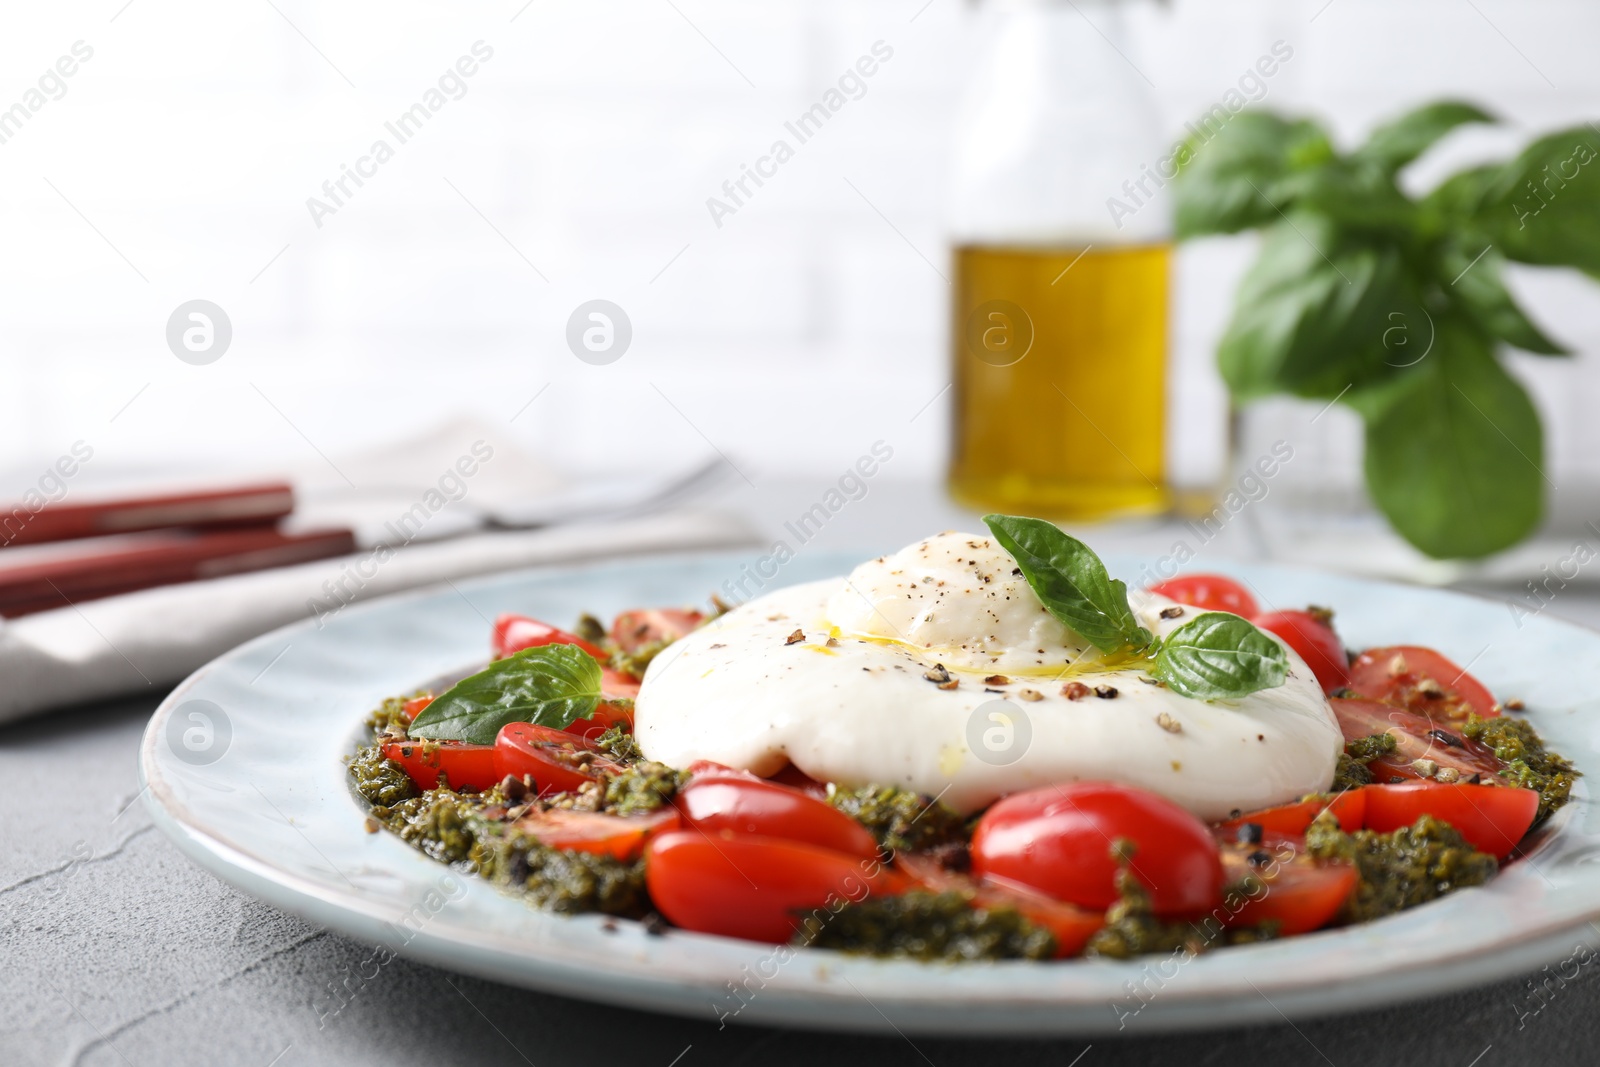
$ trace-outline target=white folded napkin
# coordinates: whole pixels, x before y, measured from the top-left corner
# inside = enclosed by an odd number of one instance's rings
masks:
[[[374,551],[289,567],[166,587],[92,601],[0,623],[0,723],[49,709],[138,692],[157,693],[228,649],[269,630],[316,614],[310,603],[335,610],[341,601],[329,595],[324,583],[337,583],[360,560],[361,585],[345,580],[352,601],[502,570],[648,552],[755,545],[755,532],[745,521],[722,514],[686,511],[607,523],[565,525],[538,530],[485,533],[428,543],[419,541],[391,551],[374,567]]]

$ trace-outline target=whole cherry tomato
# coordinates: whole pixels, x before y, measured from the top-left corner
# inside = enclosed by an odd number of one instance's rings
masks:
[[[1222,611],[1250,618],[1259,612],[1257,601],[1243,585],[1221,575],[1197,574],[1170,579],[1149,587],[1150,591],[1186,605],[1190,605],[1205,611]]]
[[[554,644],[570,644],[581,648],[603,664],[609,658],[602,649],[576,635],[533,618],[511,613],[499,615],[494,625],[491,644],[495,659],[505,658],[526,648]]]
[[[1224,875],[1211,829],[1190,813],[1159,795],[1116,783],[1081,783],[1036,789],[1006,797],[989,808],[980,819],[971,844],[973,870],[980,875],[1029,886],[1055,898],[1102,911],[1116,901],[1114,842],[1125,840],[1135,845],[1131,870],[1150,893],[1153,908],[1158,914],[1180,916],[1202,913],[1218,902]]]
[[[786,942],[810,915],[824,921],[832,909],[873,896],[899,894],[912,884],[904,876],[878,862],[794,841],[730,833],[710,835],[692,829],[656,836],[646,847],[646,884],[652,902],[669,921],[685,929],[771,943]]]
[[[875,839],[861,824],[843,812],[796,789],[763,780],[745,780],[729,776],[696,776],[678,793],[675,803],[689,826],[713,835],[726,831],[804,842],[866,859],[877,855],[880,849]]]
[[[1349,670],[1349,662],[1342,644],[1329,622],[1329,617],[1323,613],[1291,610],[1258,615],[1252,621],[1258,627],[1273,633],[1290,646],[1310,667],[1324,691],[1330,693],[1346,684]]]

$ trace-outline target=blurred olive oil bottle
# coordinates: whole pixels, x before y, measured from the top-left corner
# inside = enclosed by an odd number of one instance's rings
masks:
[[[948,488],[959,503],[975,508],[1079,521],[1164,512],[1172,502],[1165,475],[1169,276],[1168,210],[1151,167],[1171,150],[1162,140],[1150,89],[1128,60],[1122,0],[983,0],[977,9],[986,42],[963,105],[952,182],[953,275],[952,279],[953,436]]]

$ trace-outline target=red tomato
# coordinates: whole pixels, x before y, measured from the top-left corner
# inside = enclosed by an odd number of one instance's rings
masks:
[[[498,777],[511,776],[516,777],[531,776],[540,796],[575,791],[587,782],[595,781],[601,772],[618,773],[623,768],[606,757],[593,742],[569,732],[531,723],[509,723],[499,731],[493,750]]]
[[[1228,578],[1219,575],[1200,574],[1180,577],[1161,582],[1149,587],[1149,591],[1162,595],[1180,603],[1193,606],[1202,610],[1228,612],[1248,618],[1254,617],[1259,610],[1256,600],[1244,586]]]
[[[1418,779],[1423,777],[1414,760],[1430,760],[1439,768],[1453,768],[1460,777],[1498,786],[1505,781],[1497,776],[1504,765],[1487,746],[1463,736],[1450,726],[1392,705],[1361,699],[1332,698],[1331,702],[1346,742],[1381,733],[1388,733],[1397,740],[1394,754],[1371,761],[1368,766],[1377,784],[1385,784],[1395,777]]]
[[[1342,644],[1331,626],[1316,614],[1306,611],[1281,611],[1256,616],[1252,621],[1259,628],[1272,632],[1286,642],[1310,667],[1325,691],[1329,693],[1345,685],[1349,672],[1349,662]]]
[[[1342,828],[1346,832],[1364,828],[1365,796],[1362,789],[1352,789],[1335,795],[1329,799],[1313,798],[1248,813],[1218,824],[1219,829],[1227,832],[1231,839],[1240,827],[1249,824],[1259,825],[1268,834],[1303,835],[1314,819],[1324,810],[1331,810]]]
[[[1358,873],[1354,865],[1319,862],[1306,855],[1298,841],[1282,837],[1265,841],[1260,845],[1224,845],[1222,856],[1230,887],[1222,908],[1213,913],[1225,927],[1245,927],[1276,923],[1280,937],[1312,932],[1330,923],[1358,884]],[[1252,874],[1258,882],[1245,881]],[[1252,854],[1261,862],[1250,863]]]
[[[565,728],[566,732],[572,733],[590,740],[594,740],[614,726],[619,726],[630,733],[633,726],[633,715],[631,707],[607,703],[600,703],[589,717],[576,720]]]
[[[670,807],[644,815],[623,817],[606,814],[555,809],[542,812],[528,812],[516,820],[515,826],[550,848],[607,855],[628,862],[639,857],[650,839],[659,834],[678,830],[681,817]]]
[[[408,724],[413,721],[419,713],[433,701],[434,697],[430,694],[410,699],[402,706],[402,714]]]
[[[730,779],[748,781],[764,781],[760,777],[748,771],[734,768],[708,760],[695,760],[688,765],[687,772],[695,779]]]
[[[640,691],[640,680],[629,674],[610,668],[602,668],[602,696],[608,700],[634,700]]]
[[[469,744],[455,741],[395,741],[383,745],[384,757],[400,764],[419,787],[426,790],[436,788],[441,774],[446,775],[451,789],[464,789],[485,790],[498,783],[504,775],[496,770],[494,746]]]
[[[1066,958],[1079,955],[1092,935],[1104,925],[1104,914],[1058,901],[1026,887],[977,880],[945,869],[935,860],[925,855],[903,853],[896,856],[896,866],[921,886],[933,892],[955,891],[969,896],[975,906],[991,909],[1008,907],[1021,913],[1027,920],[1050,931],[1056,940],[1055,958]]]
[[[819,799],[825,799],[827,794],[826,784],[811,778],[793,764],[789,763],[776,773],[771,776],[769,780],[798,790]]]
[[[657,643],[675,641],[698,627],[705,618],[701,612],[675,609],[646,609],[624,612],[615,618],[611,631],[612,640],[626,653],[632,653],[645,646]]]
[[[973,868],[979,875],[1025,885],[1076,905],[1103,910],[1115,902],[1113,841],[1126,838],[1137,846],[1131,869],[1151,894],[1153,908],[1158,914],[1180,916],[1207,911],[1219,898],[1224,876],[1211,832],[1199,819],[1162,796],[1114,783],[1082,783],[1018,793],[1000,800],[982,815],[971,844]]]
[[[603,650],[573,634],[530,617],[508,613],[499,616],[494,625],[492,636],[492,648],[495,658],[504,658],[527,648],[555,644],[570,644],[581,648],[603,664],[609,657]]]
[[[877,862],[798,842],[728,833],[712,836],[686,829],[654,838],[646,848],[646,883],[651,900],[666,918],[684,929],[771,943],[787,942],[806,917],[817,912],[824,920],[831,908],[875,894],[891,895],[903,892],[910,883],[903,875]]]
[[[800,791],[768,781],[748,781],[728,776],[696,777],[678,793],[675,803],[688,825],[712,835],[725,831],[803,842],[866,859],[878,855],[879,847],[872,835],[856,820],[826,803]]]
[[[1481,683],[1450,660],[1430,649],[1416,646],[1393,646],[1367,650],[1359,655],[1351,667],[1348,686],[1361,696],[1401,706],[1436,719],[1464,720],[1470,712],[1486,718],[1499,715],[1493,696]]]
[[[1412,825],[1420,815],[1428,814],[1451,825],[1475,848],[1502,860],[1516,847],[1531,825],[1537,813],[1539,794],[1534,790],[1505,786],[1494,787],[1459,783],[1414,782],[1403,784],[1370,786],[1366,817],[1367,829],[1385,832]]]

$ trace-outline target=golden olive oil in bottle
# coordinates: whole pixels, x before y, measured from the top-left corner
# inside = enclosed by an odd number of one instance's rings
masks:
[[[1081,521],[1163,512],[1170,504],[1164,476],[1169,244],[1159,243],[1037,247],[963,243],[954,249],[953,306],[953,444],[948,488],[959,503],[981,510]]]

